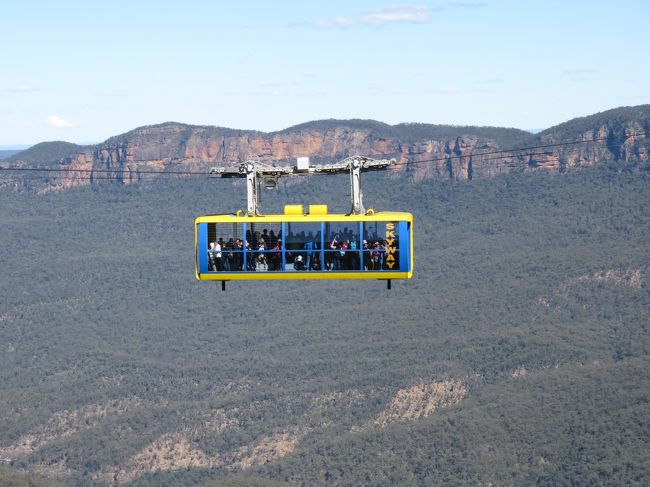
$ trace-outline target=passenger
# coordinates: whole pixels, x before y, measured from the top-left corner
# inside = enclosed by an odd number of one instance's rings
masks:
[[[383,247],[379,241],[374,243],[372,255],[373,270],[383,270],[383,262],[384,258],[383,251]]]
[[[314,252],[317,248],[316,243],[312,240],[308,240],[304,245],[305,250],[307,251],[306,254],[306,269],[308,270],[312,270],[313,263],[313,256]],[[311,233],[310,231],[310,235],[311,237]]]
[[[321,252],[315,252],[313,256],[312,266],[312,270],[320,270],[322,269],[321,262]]]
[[[340,270],[340,245],[337,239],[336,234],[333,239],[329,245],[329,253],[328,251],[329,259],[329,270]]]
[[[234,270],[238,271],[242,271],[243,267],[243,241],[240,239],[236,239],[234,247]]]
[[[363,240],[363,258],[364,270],[372,270],[372,253],[370,249],[370,247],[367,241],[368,240]]]
[[[234,243],[233,238],[230,238],[226,244],[224,249],[225,251],[223,260],[224,266],[225,271],[230,272],[228,271],[234,270],[234,257],[233,253],[234,247]]]
[[[297,255],[294,260],[294,269],[298,271],[304,271],[305,269],[305,265],[303,257],[301,255]]]
[[[267,241],[268,245],[269,248],[273,249],[277,243],[278,237],[275,235],[273,230],[270,230],[269,235],[269,240]]]
[[[277,240],[272,250],[274,251],[271,256],[271,270],[278,271],[282,270],[282,240]]]
[[[251,251],[251,245],[250,243],[247,239],[245,242],[245,248],[246,270],[249,271],[255,271],[256,269],[255,255]]]
[[[217,271],[223,271],[224,269],[222,259],[222,248],[220,242],[224,241],[220,238],[218,242],[214,242],[213,253],[215,257],[215,266]]]
[[[349,240],[345,240],[340,246],[340,252],[339,250],[340,260],[340,267],[342,270],[346,270],[350,269],[349,263],[349,259],[350,253],[348,252],[349,244]]]
[[[265,252],[266,251],[265,240],[262,238],[260,238],[259,242],[257,258],[257,271],[269,271],[268,267],[267,256]]]
[[[348,268],[352,270],[359,270],[360,265],[359,260],[359,254],[357,246],[357,241],[353,238],[349,244],[349,248],[348,252],[349,256],[349,264]]]
[[[216,258],[214,254],[214,248],[215,244],[214,242],[210,242],[208,246],[208,270],[211,271],[215,271],[217,270],[216,265]]]

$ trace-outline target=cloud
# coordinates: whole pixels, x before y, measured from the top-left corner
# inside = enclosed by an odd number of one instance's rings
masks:
[[[281,81],[279,82],[272,82],[262,83],[258,85],[261,88],[284,88],[296,86],[299,84],[295,81]]]
[[[28,85],[22,85],[14,87],[8,88],[3,91],[7,92],[18,93],[23,93],[34,92],[39,91],[38,88]]]
[[[401,23],[427,23],[430,19],[429,13],[433,8],[424,5],[402,4],[396,4],[378,10],[354,17],[338,17],[331,19],[315,21],[309,24],[320,28],[349,27],[363,25],[380,26],[388,24]]]
[[[570,69],[565,69],[562,73],[566,78],[570,82],[579,82],[577,83],[587,82],[591,81],[594,77],[594,75],[597,75],[599,71],[594,68],[574,68]]]
[[[475,80],[473,82],[474,84],[487,85],[491,85],[502,84],[506,81],[500,78],[485,78],[487,79],[483,79]]]
[[[318,97],[327,96],[328,94],[327,92],[323,91],[304,91],[306,92],[301,92],[297,93],[297,96],[312,97]]]
[[[75,125],[55,115],[51,115],[47,117],[46,122],[50,125],[57,128],[73,128],[74,126]]]
[[[99,97],[114,98],[124,98],[129,96],[129,94],[125,92],[99,92],[94,94]]]
[[[448,5],[452,7],[467,8],[479,8],[486,7],[488,4],[484,2],[450,2]]]
[[[287,95],[287,93],[283,91],[279,90],[265,90],[261,91],[255,91],[247,93],[247,96],[264,97],[275,97]]]
[[[598,73],[598,70],[594,68],[578,68],[576,69],[567,69],[563,71],[562,70],[562,74],[567,75],[581,75],[594,74]]]
[[[436,94],[453,94],[458,93],[459,89],[455,86],[449,86],[445,87],[441,87],[428,89],[426,91],[427,93]]]
[[[431,21],[430,12],[442,12],[454,8],[475,9],[488,7],[489,3],[477,1],[459,1],[457,2],[449,2],[444,5],[438,5],[432,6],[428,5],[403,3],[399,4],[393,4],[380,9],[353,17],[337,17],[329,19],[312,21],[289,23],[287,27],[302,27],[306,26],[322,28],[350,27],[366,25],[375,26],[381,26],[393,23],[410,23],[414,24],[418,23],[423,24]]]

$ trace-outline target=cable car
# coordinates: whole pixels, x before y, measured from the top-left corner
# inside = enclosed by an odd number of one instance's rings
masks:
[[[221,282],[225,290],[225,282],[238,280],[375,279],[387,280],[388,288],[392,279],[408,279],[412,277],[414,264],[413,239],[413,216],[406,212],[374,212],[363,207],[359,182],[359,171],[384,167],[391,162],[356,157],[334,166],[317,166],[312,170],[334,172],[342,167],[351,172],[352,210],[349,214],[330,214],[326,205],[309,205],[307,212],[302,205],[286,205],[283,214],[261,215],[258,210],[256,178],[261,175],[276,176],[291,174],[294,170],[263,165],[249,161],[229,173],[221,169],[215,173],[228,177],[247,174],[248,182],[248,212],[201,216],[195,219],[196,279]]]

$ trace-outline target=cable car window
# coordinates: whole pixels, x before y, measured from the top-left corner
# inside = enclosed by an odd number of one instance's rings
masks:
[[[245,254],[246,270],[260,272],[275,271],[282,270],[282,264],[279,255],[281,251],[282,232],[280,223],[274,222],[266,222],[262,223],[247,223],[245,243]]]
[[[322,243],[320,222],[285,222],[286,240],[286,270],[304,271],[307,270],[321,270],[320,251]]]
[[[364,270],[374,271],[381,270],[400,270],[399,247],[399,226],[397,221],[373,221],[371,222],[363,222],[363,254]]]
[[[208,242],[208,269],[211,271],[223,271],[228,272],[241,270],[243,257],[242,252],[243,223],[221,223],[219,224],[209,224],[207,230]]]
[[[357,271],[362,270],[360,257],[359,226],[359,222],[326,222],[326,231],[327,239],[325,243],[325,253],[326,270],[331,270],[335,271],[344,270],[353,270]]]

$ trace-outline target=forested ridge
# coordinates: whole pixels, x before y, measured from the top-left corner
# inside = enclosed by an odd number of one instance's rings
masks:
[[[108,184],[37,196],[8,190],[0,192],[0,266],[0,460],[13,470],[0,470],[0,477],[26,471],[73,485],[346,485],[573,484],[646,485],[650,476],[647,454],[650,423],[648,357],[650,203],[647,172],[614,164],[563,175],[515,173],[484,180],[413,183],[383,172],[363,175],[365,202],[376,210],[407,210],[415,214],[415,277],[386,290],[384,282],[229,283],[227,292],[194,279],[193,220],[198,215],[232,211],[244,206],[243,185],[224,180],[182,179],[127,186]],[[347,176],[300,178],[261,196],[265,212],[279,211],[284,203],[328,203],[331,211],[348,211]]]

